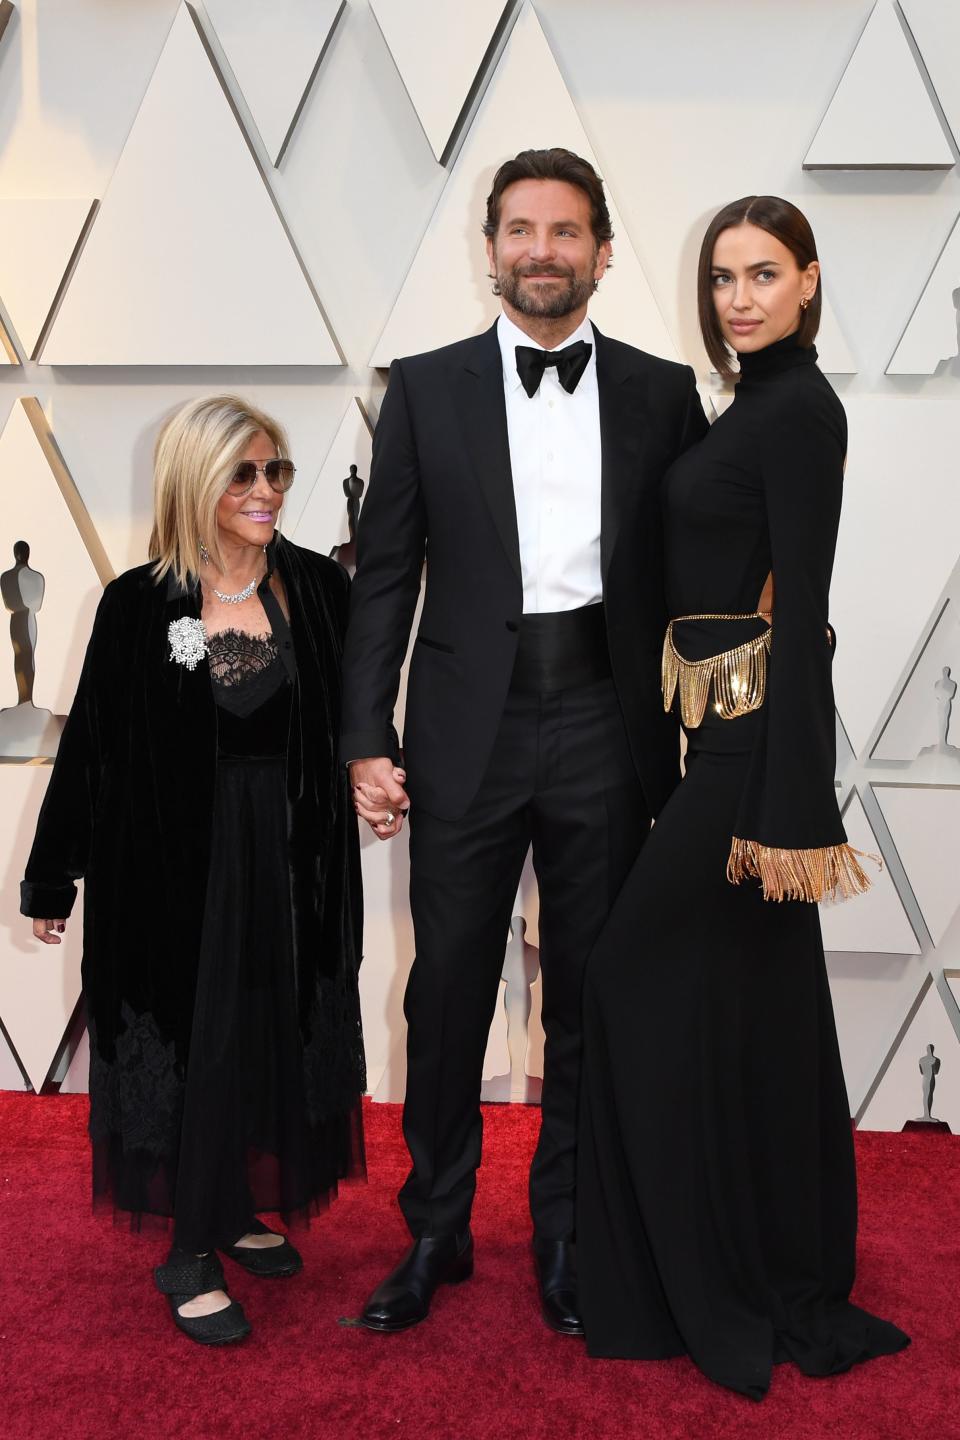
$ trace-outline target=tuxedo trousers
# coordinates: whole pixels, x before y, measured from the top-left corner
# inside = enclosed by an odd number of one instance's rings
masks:
[[[541,1128],[530,1176],[530,1201],[535,1233],[541,1239],[572,1239],[574,1234],[575,1145],[581,1058],[581,999],[586,958],[649,831],[650,816],[630,753],[623,717],[610,677],[564,690],[538,694],[509,692],[490,762],[478,793],[463,818],[445,821],[417,807],[415,793],[410,815],[411,897],[416,953],[405,996],[408,1069],[403,1124],[413,1166],[398,1199],[414,1237],[464,1231],[469,1222],[482,1146],[481,1081],[487,1038],[499,994],[510,921],[523,866],[530,846],[539,887],[542,1012],[545,1040]]]

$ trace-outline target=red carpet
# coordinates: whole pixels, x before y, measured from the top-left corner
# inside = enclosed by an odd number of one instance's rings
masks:
[[[206,1352],[175,1331],[149,1273],[166,1251],[162,1235],[136,1235],[90,1215],[85,1098],[0,1095],[0,1435],[5,1440],[154,1440],[160,1437],[321,1437],[416,1440],[573,1440],[757,1437],[767,1440],[944,1440],[960,1438],[960,1343],[957,1336],[960,1220],[960,1140],[949,1137],[862,1135],[857,1139],[862,1193],[858,1301],[906,1328],[915,1342],[907,1351],[828,1381],[807,1381],[789,1367],[778,1367],[769,1397],[759,1406],[712,1386],[685,1360],[644,1364],[588,1361],[580,1342],[555,1336],[539,1320],[527,1251],[526,1172],[538,1116],[519,1106],[486,1109],[486,1154],[476,1206],[477,1273],[466,1286],[442,1290],[427,1324],[396,1336],[376,1336],[337,1322],[358,1312],[367,1294],[405,1247],[405,1231],[393,1198],[405,1165],[397,1107],[367,1107],[369,1185],[349,1187],[328,1213],[294,1237],[305,1255],[305,1272],[288,1282],[259,1282],[226,1262],[232,1291],[245,1307],[255,1332],[242,1346]]]

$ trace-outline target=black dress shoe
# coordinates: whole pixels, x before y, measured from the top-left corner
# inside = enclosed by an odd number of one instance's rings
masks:
[[[575,1246],[571,1241],[544,1241],[535,1239],[533,1248],[541,1301],[542,1314],[547,1325],[559,1334],[583,1337],[584,1329],[579,1307],[576,1267]]]
[[[261,1248],[246,1247],[235,1245],[222,1247],[223,1253],[254,1275],[263,1278],[285,1278],[297,1274],[302,1268],[302,1257],[285,1236],[280,1245]],[[244,1233],[277,1234],[256,1218],[249,1225]]]
[[[469,1278],[473,1274],[474,1252],[472,1237],[469,1230],[459,1235],[451,1234],[422,1237],[416,1241],[399,1265],[373,1292],[360,1318],[364,1327],[381,1332],[400,1331],[420,1322],[427,1317],[434,1292],[439,1285],[458,1283]]]

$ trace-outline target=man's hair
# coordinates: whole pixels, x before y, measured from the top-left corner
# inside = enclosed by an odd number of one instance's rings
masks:
[[[495,237],[499,225],[502,197],[508,187],[522,180],[552,180],[565,182],[581,190],[589,200],[592,232],[597,246],[612,240],[613,233],[602,180],[589,161],[564,148],[524,150],[500,166],[494,177],[492,188],[486,202],[486,219],[482,229],[487,238]]]

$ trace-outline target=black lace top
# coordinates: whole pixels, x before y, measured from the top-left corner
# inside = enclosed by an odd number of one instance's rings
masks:
[[[256,759],[283,756],[286,751],[291,691],[291,683],[280,653],[279,643],[275,635],[255,636],[232,630],[227,630],[211,636],[208,642],[208,660],[218,712],[218,749],[221,757]]]

